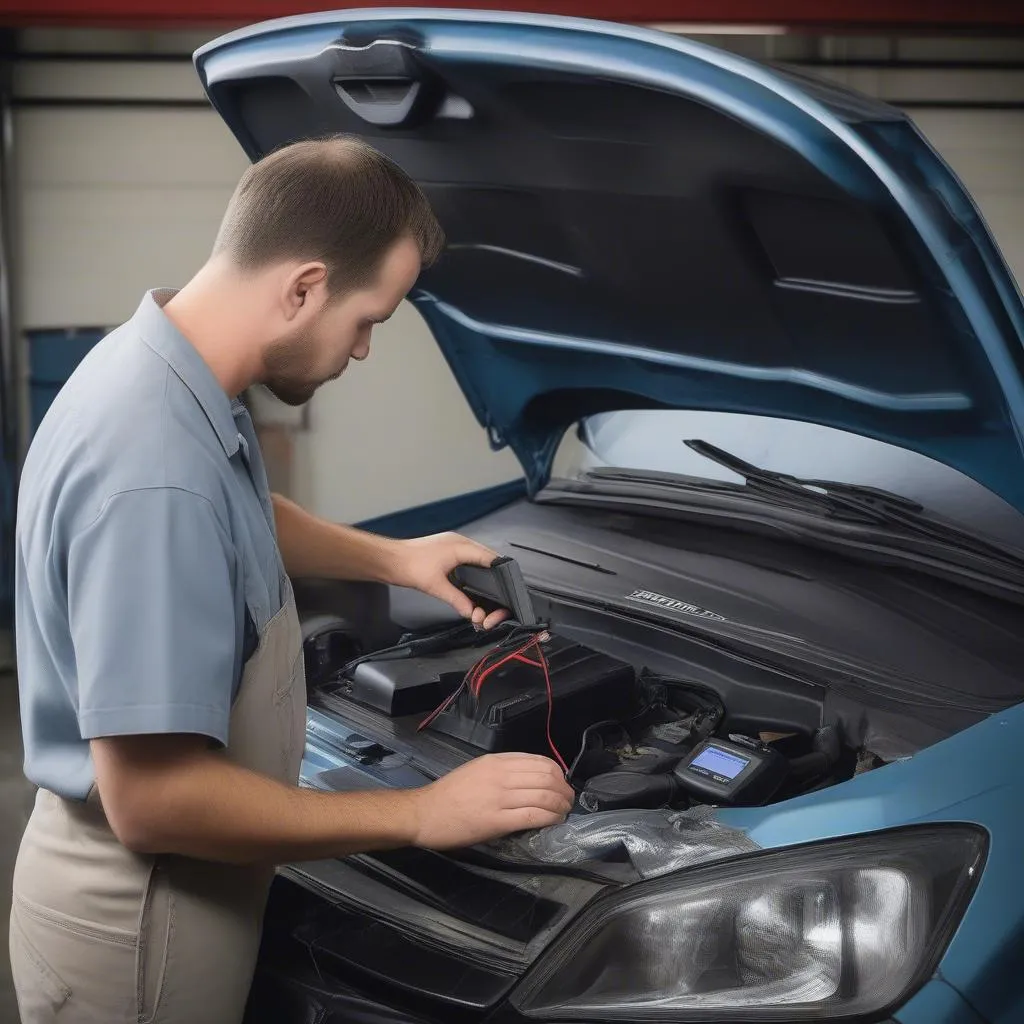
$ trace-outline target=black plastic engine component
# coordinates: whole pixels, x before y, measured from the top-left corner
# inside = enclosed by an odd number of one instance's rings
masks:
[[[569,779],[578,789],[582,785],[578,800],[580,810],[587,812],[632,808],[651,809],[689,802],[672,771],[714,728],[720,719],[720,709],[694,705],[693,700],[683,700],[691,711],[684,713],[657,701],[625,723],[599,723],[586,730],[582,748],[572,767]],[[603,764],[613,764],[611,770],[599,768]]]
[[[459,686],[465,674],[479,658],[482,652],[480,648],[467,647],[437,655],[415,657],[368,659],[360,661],[348,675],[351,682],[351,695],[353,699],[395,717],[426,713],[434,709]]]
[[[790,758],[790,773],[783,791],[778,795],[784,798],[819,789],[854,776],[857,764],[857,753],[843,745],[838,728],[834,725],[827,725],[815,732],[811,739],[811,750]]]
[[[454,701],[428,724],[430,729],[462,740],[485,752],[518,751],[551,755],[547,734],[549,706],[548,684],[539,666],[509,659],[487,675],[477,691],[465,686]],[[628,664],[551,633],[540,642],[548,665],[551,708],[551,735],[555,745],[563,755],[578,751],[585,728],[596,719],[628,718],[635,708],[635,670]]]
[[[600,775],[590,779],[579,797],[579,805],[582,810],[593,812],[621,809],[652,809],[670,805],[676,797],[679,788],[673,775],[667,772],[657,773],[645,773],[624,770]]]
[[[360,645],[353,626],[348,620],[329,614],[319,614],[305,619],[302,624],[304,668],[307,686],[315,687],[333,678],[347,662],[359,655]]]
[[[585,729],[581,745],[572,763],[568,779],[578,791],[592,778],[612,772],[626,771],[652,774],[671,771],[695,746],[714,732],[724,717],[725,709],[715,695],[703,687],[652,675],[644,670],[638,680],[642,707],[629,719],[596,722]]]
[[[502,624],[489,631],[478,631],[471,623],[461,622],[452,627],[421,634],[404,634],[396,645],[355,658],[343,667],[340,673],[348,680],[348,693],[353,699],[395,717],[426,713],[435,708],[458,687],[466,673],[488,647],[493,647],[502,638],[507,638],[513,630],[509,624]]]

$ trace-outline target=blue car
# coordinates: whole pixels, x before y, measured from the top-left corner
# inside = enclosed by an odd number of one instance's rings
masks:
[[[902,1024],[1008,1024],[1024,1020],[1024,548],[1024,301],[981,216],[960,182],[901,111],[785,68],[764,66],[666,34],[574,19],[428,10],[358,10],[272,22],[216,39],[195,55],[208,98],[253,160],[288,141],[335,132],[358,133],[409,171],[429,195],[447,234],[447,251],[411,294],[492,445],[511,448],[524,468],[521,481],[390,516],[375,527],[406,535],[456,527],[501,552],[493,571],[459,582],[516,615],[493,634],[477,634],[426,598],[382,586],[296,581],[303,618],[309,707],[302,785],[336,791],[420,785],[489,750],[531,750],[560,760],[578,798],[565,824],[447,855],[412,849],[286,866],[275,881],[249,1012],[250,1022],[898,1022]]]

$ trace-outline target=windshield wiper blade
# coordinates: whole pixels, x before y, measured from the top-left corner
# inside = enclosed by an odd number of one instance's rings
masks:
[[[878,487],[872,487],[862,483],[847,483],[837,480],[806,479],[787,473],[781,473],[746,462],[709,441],[694,438],[683,442],[690,450],[731,470],[749,483],[754,480],[769,484],[776,484],[785,488],[799,487],[802,494],[815,493],[839,497],[859,498],[871,502],[877,502],[885,508],[901,509],[906,512],[924,512],[925,508],[921,503]]]
[[[746,497],[839,525],[864,528],[899,542],[932,545],[944,553],[937,557],[959,564],[980,559],[987,569],[1017,580],[1024,580],[1024,551],[1009,544],[1005,545],[942,519],[913,499],[879,488],[866,485],[799,477],[758,467],[706,441],[695,439],[683,441],[690,449],[740,476],[743,483],[662,472],[596,466],[585,475],[595,483],[606,480],[698,494]]]
[[[999,546],[958,527],[938,521],[919,503],[903,496],[871,486],[816,479],[807,479],[755,466],[701,439],[684,440],[688,448],[741,476],[750,490],[767,496],[806,502],[806,507],[816,507],[827,514],[854,518],[883,527],[895,527],[990,558],[1019,565],[1020,558]]]
[[[924,507],[916,501],[883,489],[862,485],[816,479],[807,479],[758,467],[708,442],[698,439],[683,441],[688,448],[743,477],[748,486],[752,484],[811,499],[823,499],[839,508],[848,508],[852,511],[870,513],[873,505],[881,513],[892,509],[917,514],[924,512]]]

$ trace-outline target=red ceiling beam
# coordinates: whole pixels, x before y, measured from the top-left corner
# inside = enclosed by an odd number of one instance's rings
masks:
[[[479,9],[517,10],[563,14],[631,22],[774,25],[800,29],[839,27],[847,29],[975,29],[1024,31],[1024,2],[1018,0],[796,0],[481,0],[463,5]],[[216,25],[241,25],[286,15],[332,9],[331,0],[287,0],[0,0],[0,24],[11,26],[40,25],[175,28]],[[373,0],[365,6],[456,6],[401,0]]]

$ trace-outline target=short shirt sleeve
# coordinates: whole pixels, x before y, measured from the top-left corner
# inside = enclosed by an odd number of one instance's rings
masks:
[[[76,663],[78,716],[82,739],[116,735],[163,733],[197,733],[226,744],[236,666],[236,614],[233,582],[236,566],[234,548],[208,500],[182,488],[150,488],[114,494],[93,523],[72,540],[69,548],[67,581],[69,622]]]

